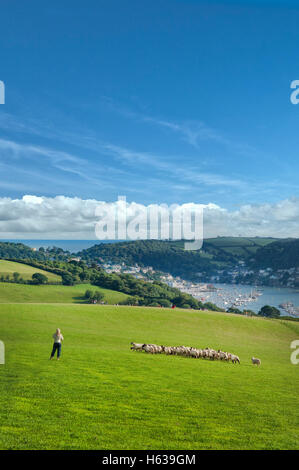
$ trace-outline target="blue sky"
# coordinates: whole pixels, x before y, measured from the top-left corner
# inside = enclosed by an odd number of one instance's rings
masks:
[[[0,198],[20,199],[27,194],[52,198],[59,195],[73,198],[115,201],[118,195],[126,195],[128,200],[142,204],[159,203],[213,203],[231,211],[246,205],[276,204],[283,200],[299,198],[298,160],[299,138],[299,107],[290,103],[290,82],[299,78],[299,1],[205,2],[192,0],[136,1],[38,1],[2,0],[0,8],[1,18],[0,41],[0,78],[6,85],[6,103],[0,106]]]

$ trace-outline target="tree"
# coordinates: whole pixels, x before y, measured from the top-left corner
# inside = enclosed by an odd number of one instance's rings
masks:
[[[276,307],[268,306],[270,305],[266,305],[262,307],[258,313],[258,315],[270,318],[279,318],[280,316],[280,312]]]
[[[91,298],[93,294],[92,290],[88,289],[85,291],[85,293],[84,297],[87,299],[90,299]]]
[[[131,305],[129,306],[139,305],[139,298],[135,296],[130,296],[132,297],[129,297],[120,303],[123,305]]]
[[[168,299],[158,299],[157,302],[163,307],[170,308],[172,304],[171,303]]]
[[[93,291],[89,289],[87,290],[86,291],[84,297],[91,303],[96,303],[104,299],[104,294],[100,291]]]
[[[237,308],[233,307],[231,307],[227,309],[228,314],[229,313],[242,314],[242,311]]]
[[[18,283],[17,282],[19,281],[20,277],[20,273],[16,272],[14,272],[13,275],[14,282]]]
[[[92,297],[94,301],[97,301],[98,302],[104,299],[104,295],[103,293],[99,291],[95,291]]]
[[[48,278],[44,275],[40,273],[34,273],[32,276],[32,283],[35,284],[39,285],[48,283]]]
[[[66,273],[62,275],[62,283],[63,285],[67,285],[71,286],[74,285],[75,281],[75,279],[70,274]]]
[[[87,273],[84,271],[83,271],[79,273],[79,277],[82,282],[88,279],[89,278],[88,273]]]

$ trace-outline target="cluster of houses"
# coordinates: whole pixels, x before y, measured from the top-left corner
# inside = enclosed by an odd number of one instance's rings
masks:
[[[198,282],[193,282],[187,281],[177,276],[173,276],[168,273],[162,273],[155,270],[150,266],[145,267],[137,265],[129,266],[124,263],[115,263],[99,259],[99,265],[108,273],[127,273],[139,279],[143,279],[149,282],[155,280],[159,280],[172,287],[177,288],[185,292],[192,294],[196,291],[210,291],[214,289],[213,283],[242,284],[250,284],[264,286],[299,288],[299,268],[294,267],[287,269],[275,269],[269,268],[254,270],[247,267],[244,261],[239,261],[238,265],[228,270],[216,270],[212,274],[197,272]],[[70,259],[80,261],[80,258],[76,257]]]
[[[223,270],[217,270],[208,280],[211,282],[237,284],[250,284],[264,286],[282,287],[299,288],[299,268],[279,269],[267,268],[254,270],[250,269],[243,263],[233,269],[225,271]],[[200,273],[198,273],[200,278]]]
[[[151,274],[154,274],[155,272],[153,268],[149,266],[150,267],[141,267],[137,265],[137,264],[133,266],[128,266],[123,263],[117,264],[106,262],[100,265],[107,273],[126,273],[132,275],[138,279],[144,279],[149,280]]]

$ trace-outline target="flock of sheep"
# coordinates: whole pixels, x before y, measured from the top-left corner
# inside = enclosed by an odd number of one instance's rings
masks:
[[[196,358],[207,358],[213,360],[221,360],[230,361],[230,359],[232,363],[240,363],[240,360],[238,356],[230,353],[224,352],[220,350],[217,351],[208,347],[204,349],[192,348],[194,347],[178,346],[171,347],[161,345],[136,343],[132,342],[131,345],[131,350],[140,351],[144,351],[152,354],[163,353],[167,355],[175,355]]]
[[[140,343],[131,342],[131,350],[140,351],[144,351],[147,353],[154,354],[163,353],[167,355],[175,355],[188,357],[195,358],[206,358],[212,360],[223,360],[228,362],[230,361],[233,363],[240,363],[240,359],[237,355],[226,352],[219,350],[217,351],[208,347],[204,349],[200,349],[191,347],[181,346],[173,346],[175,347],[152,344]],[[254,358],[251,359],[253,364],[260,365],[261,363],[260,359]]]

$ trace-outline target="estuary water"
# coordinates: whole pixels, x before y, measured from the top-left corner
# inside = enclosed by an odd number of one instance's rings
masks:
[[[248,301],[236,306],[240,310],[249,309],[257,313],[263,305],[268,305],[276,307],[281,311],[281,315],[291,315],[278,306],[283,303],[289,302],[293,303],[295,307],[299,307],[299,290],[290,288],[264,287],[258,287],[249,285],[221,284],[213,284],[217,289],[217,291],[206,293],[208,294],[202,294],[206,301],[210,301],[223,308],[229,308],[235,300],[247,298],[251,295],[255,295],[256,291],[262,294],[256,296],[256,300]]]

